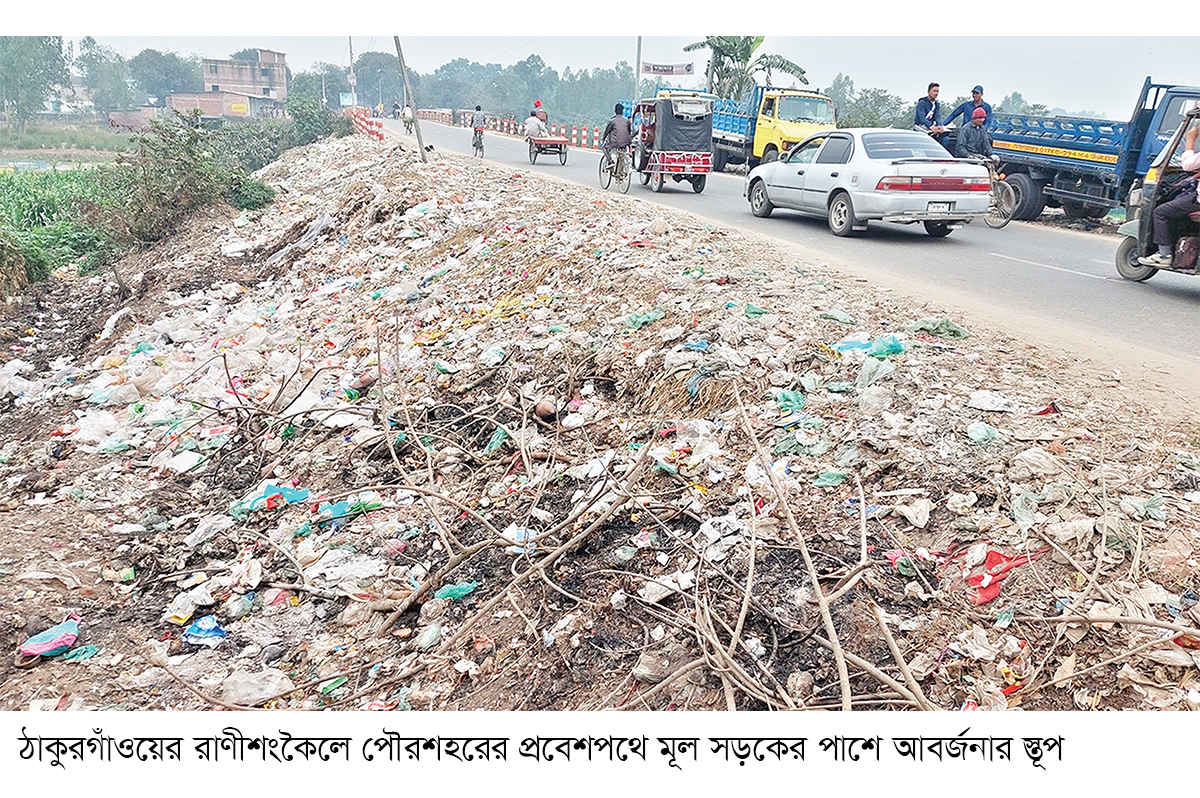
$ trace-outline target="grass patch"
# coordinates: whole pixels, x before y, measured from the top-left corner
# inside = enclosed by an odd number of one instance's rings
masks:
[[[15,130],[10,132],[0,127],[0,149],[25,150],[39,150],[43,149],[58,150],[91,150],[109,152],[125,152],[132,149],[134,138],[132,134],[111,129],[105,126],[85,124],[67,124],[41,122],[30,125],[27,131],[23,133]]]

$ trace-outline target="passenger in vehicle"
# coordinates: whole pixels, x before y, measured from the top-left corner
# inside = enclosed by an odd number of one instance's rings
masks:
[[[1193,178],[1191,182],[1191,187],[1176,198],[1158,205],[1153,212],[1154,242],[1157,246],[1157,252],[1149,256],[1139,258],[1138,262],[1143,265],[1159,267],[1168,267],[1173,265],[1173,243],[1170,227],[1173,220],[1187,216],[1196,211],[1200,211],[1200,182]],[[1194,172],[1200,170],[1200,156],[1195,151],[1195,145],[1200,129],[1194,123],[1186,132],[1184,140],[1186,148],[1181,158],[1180,165],[1185,171]]]
[[[937,99],[940,89],[939,84],[934,82],[929,84],[926,96],[918,100],[916,107],[913,125],[915,129],[924,131],[932,135],[941,133],[944,129],[940,119],[941,107]]]
[[[525,136],[528,138],[534,138],[545,137],[547,133],[546,129],[541,119],[539,118],[536,109],[530,112],[530,116],[525,120],[524,127]]]
[[[982,85],[976,85],[972,90],[972,98],[958,106],[945,121],[944,125],[949,126],[953,120],[961,116],[963,128],[968,125],[975,110],[982,108],[986,113],[984,128],[990,128],[992,120],[992,107],[982,99],[983,95],[983,89]]]
[[[996,159],[991,144],[991,137],[985,126],[986,122],[986,112],[981,108],[976,108],[972,114],[970,123],[959,132],[954,155],[960,158],[983,158]]]

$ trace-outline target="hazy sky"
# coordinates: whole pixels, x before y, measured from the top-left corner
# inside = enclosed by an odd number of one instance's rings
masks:
[[[705,52],[684,53],[681,46],[702,39],[708,26],[687,20],[730,20],[723,27],[744,27],[732,1],[694,0],[676,5],[648,4],[640,16],[632,4],[617,4],[618,12],[604,12],[605,5],[564,0],[525,0],[428,2],[361,0],[346,8],[348,19],[338,20],[325,5],[318,15],[306,15],[301,4],[209,2],[201,15],[142,0],[120,3],[118,15],[97,4],[68,0],[57,24],[69,21],[69,32],[48,30],[30,3],[0,23],[5,33],[55,33],[76,39],[88,33],[130,58],[146,47],[221,58],[249,46],[283,51],[293,72],[307,70],[316,60],[349,65],[347,35],[328,35],[333,28],[353,34],[354,54],[370,50],[394,53],[392,34],[400,34],[409,67],[424,74],[457,57],[506,66],[537,52],[554,70],[610,67],[619,59],[634,63],[637,34],[643,35],[643,60],[661,63],[694,63],[703,72]],[[1103,14],[1095,2],[1008,0],[1001,20],[987,7],[976,21],[952,22],[948,17],[957,5],[856,0],[854,14],[844,14],[832,4],[768,13],[747,32],[771,32],[760,51],[780,53],[804,67],[812,87],[827,87],[839,72],[851,76],[857,89],[877,87],[915,101],[931,80],[941,82],[943,98],[965,95],[976,82],[985,86],[985,99],[995,103],[1014,90],[1027,100],[1074,111],[1089,110],[1126,120],[1147,74],[1160,82],[1195,83],[1200,50],[1195,37],[1121,36],[1132,28],[1129,15]],[[955,31],[1012,30],[1018,20],[1029,20],[1028,29],[1041,35],[989,38],[952,35]],[[223,36],[231,28],[272,32],[268,35]],[[669,28],[698,28],[684,35],[653,35]],[[363,19],[379,20],[376,33],[367,34]],[[946,19],[939,18],[938,7],[947,9]]]

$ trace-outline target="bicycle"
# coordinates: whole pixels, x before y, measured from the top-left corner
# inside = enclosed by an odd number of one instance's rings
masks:
[[[1016,197],[1013,187],[1003,180],[996,170],[996,161],[989,159],[974,159],[988,168],[990,182],[988,211],[984,219],[986,224],[993,229],[1000,229],[1007,225],[1011,220],[1015,211]]]
[[[617,155],[615,161],[610,158],[609,151],[602,153],[599,164],[599,178],[601,187],[607,190],[615,177],[619,190],[623,193],[627,193],[631,184],[630,155],[628,147],[610,150]]]
[[[475,128],[472,144],[473,150],[473,156],[481,158],[484,156],[483,131],[483,128]]]

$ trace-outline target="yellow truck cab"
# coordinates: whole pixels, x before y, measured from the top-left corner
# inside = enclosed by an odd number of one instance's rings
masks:
[[[833,103],[829,97],[816,91],[767,87],[757,87],[749,100],[739,102],[732,100],[717,100],[714,104],[714,171],[720,171],[726,163],[747,163],[751,168],[761,162],[774,160],[796,143],[814,133],[836,128],[836,120]]]

